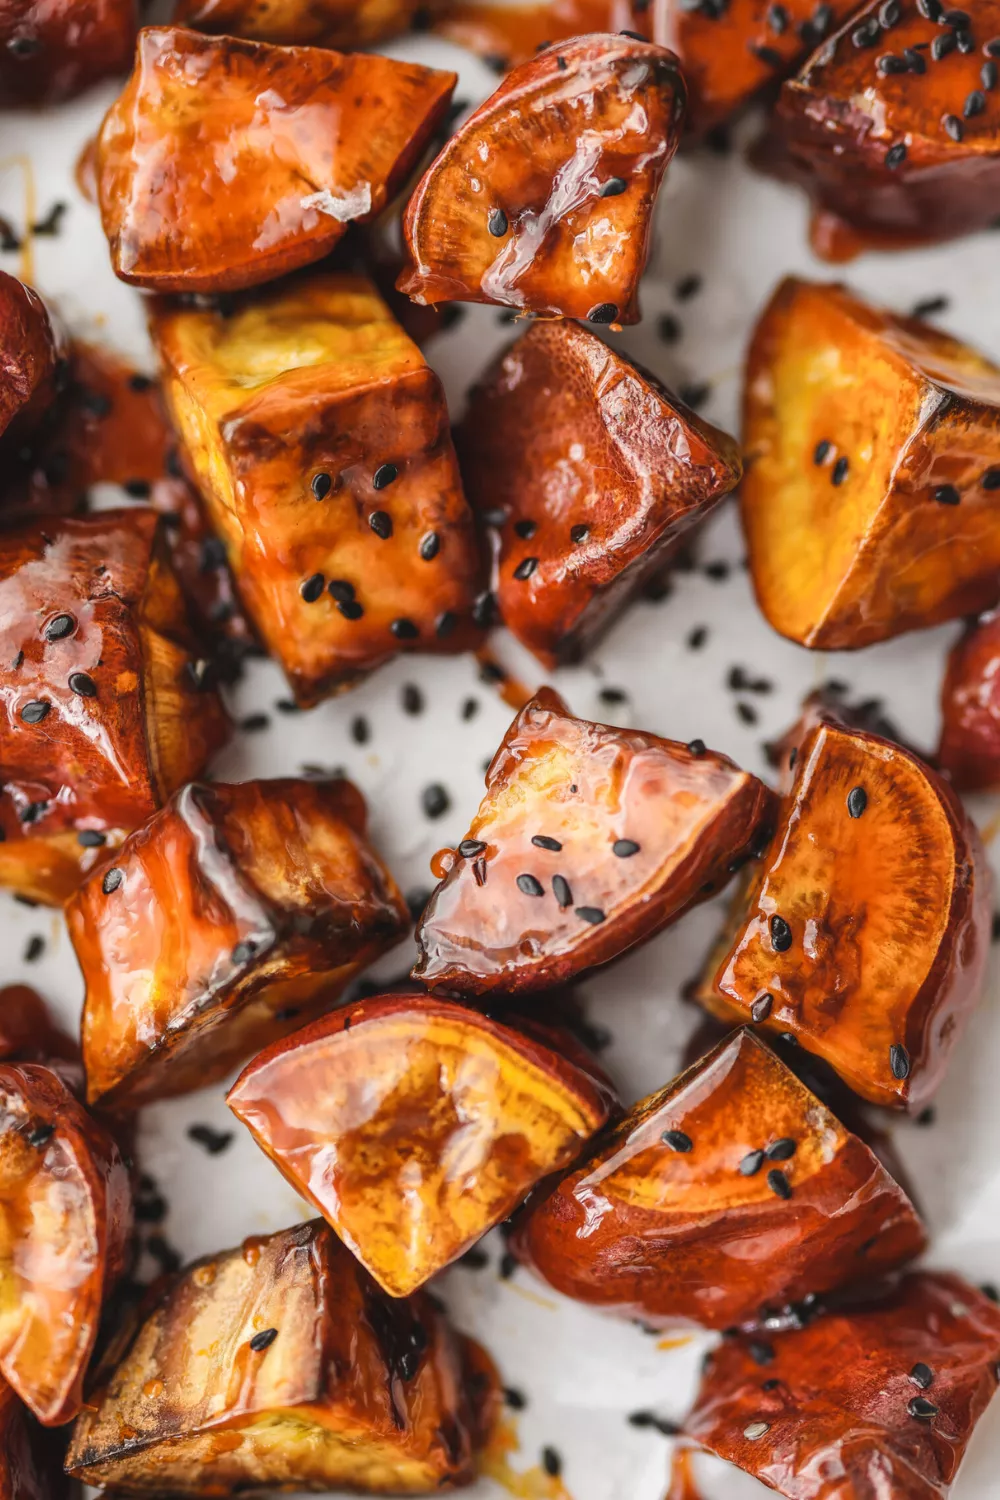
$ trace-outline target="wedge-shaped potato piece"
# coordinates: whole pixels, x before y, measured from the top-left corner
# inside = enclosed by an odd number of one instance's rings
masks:
[[[408,30],[418,7],[418,0],[177,0],[173,21],[204,32],[240,36],[262,42],[290,45],[307,45],[351,49],[364,46]]]
[[[0,726],[0,882],[36,899],[61,904],[104,853],[154,811],[177,786],[199,772],[229,735],[229,720],[215,690],[202,678],[178,583],[169,565],[155,512],[139,508],[81,519],[53,520],[0,537],[0,686],[6,705]]]
[[[849,1500],[880,1496],[900,1500],[945,1500],[976,1424],[995,1394],[1000,1346],[1000,1310],[980,1292],[954,1274],[923,1272],[908,1275],[878,1296],[822,1316],[804,1328],[775,1337],[768,1347],[767,1368],[761,1368],[757,1343],[728,1339],[710,1355],[696,1403],[684,1427],[699,1443],[753,1475],[790,1500]]]
[[[426,173],[406,206],[404,233],[411,263],[397,284],[419,304],[458,300],[492,303],[553,315],[587,318],[598,324],[637,322],[637,286],[648,256],[653,202],[678,141],[686,94],[675,55],[666,49],[622,35],[591,35],[556,44],[513,72],[451,138]]]
[[[741,921],[735,924],[715,977],[716,1012],[738,1020],[752,1019],[774,1033],[791,1034],[803,1048],[823,1059],[860,1096],[880,1105],[919,1108],[941,1082],[951,1050],[981,990],[990,938],[993,884],[979,837],[951,789],[910,751],[867,733],[822,720],[811,729],[797,751],[792,787],[783,802],[774,841],[753,873]]]
[[[419,995],[393,993],[341,1009],[269,1048],[246,1068],[226,1101],[297,1191],[323,1213],[343,1241],[390,1296],[403,1297],[416,1290],[511,1213],[540,1178],[569,1166],[608,1117],[610,1102],[591,1076],[528,1036],[459,1005]]]
[[[946,240],[985,229],[996,220],[995,203],[1000,187],[1000,103],[994,95],[996,69],[989,50],[1000,33],[1000,2],[981,0],[967,12],[937,2],[902,8],[888,32],[879,24],[883,13],[877,0],[850,15],[841,7],[842,28],[811,56],[798,75],[784,84],[767,139],[757,151],[758,164],[805,187],[813,201],[812,246],[820,257],[841,262],[866,249],[899,249]]]
[[[198,1262],[174,1279],[145,1319],[93,1410],[85,1412],[74,1428],[67,1468],[89,1483],[122,1485],[128,1493],[229,1494],[262,1488],[422,1493],[472,1478],[471,1411],[461,1384],[467,1357],[441,1314],[425,1296],[397,1303],[386,1297],[322,1221],[316,1220]]]
[[[577,323],[540,321],[498,357],[474,391],[455,440],[469,499],[491,527],[494,591],[504,623],[547,666],[579,656],[652,574],[660,572],[676,541],[740,481],[741,462],[736,441],[695,415],[657,381]]]
[[[487,771],[485,796],[465,840],[444,858],[447,872],[431,898],[416,932],[421,955],[412,973],[430,987],[472,994],[548,989],[609,960],[655,934],[727,880],[732,866],[748,855],[771,812],[772,796],[761,782],[697,742],[687,746],[636,731],[613,728],[572,717],[554,691],[544,687],[514,720]]]
[[[650,5],[630,0],[544,0],[535,4],[480,3],[476,0],[438,0],[431,12],[433,31],[481,56],[495,71],[506,72],[533,59],[537,53],[557,42],[591,33],[628,31],[650,40]]]
[[[409,919],[398,888],[366,839],[366,811],[362,795],[348,782],[280,779],[227,785],[189,784],[125,843],[113,861],[91,875],[67,907],[68,926],[86,983],[82,1046],[90,1101],[131,1105],[209,1084],[260,1047],[300,1026],[306,1016],[328,1006],[351,978],[404,935]]]
[[[756,327],[749,354],[744,405],[745,476],[741,487],[742,515],[753,581],[761,609],[775,630],[801,644],[823,650],[855,648],[990,606],[1000,593],[1000,370],[966,346],[920,322],[871,307],[841,287],[785,279]]]
[[[67,1500],[70,1482],[63,1472],[62,1457],[63,1446],[58,1436],[40,1428],[10,1386],[0,1379],[0,1500]]]
[[[177,27],[148,27],[140,33],[131,81],[104,120],[97,144],[96,173],[101,215],[117,276],[138,286],[164,292],[220,292],[259,284],[326,256],[350,224],[379,212],[415,164],[447,108],[457,75],[373,55],[344,55],[317,48],[276,48],[260,42],[206,36]]]
[[[527,1208],[514,1231],[514,1253],[557,1290],[582,1301],[665,1326],[688,1322],[716,1329],[756,1321],[766,1305],[782,1306],[894,1267],[917,1254],[924,1244],[923,1230],[909,1200],[870,1151],[748,1029],[733,1034],[662,1090],[637,1104],[623,1122],[599,1141],[595,1153]]]
[[[246,609],[304,705],[356,680],[404,649],[454,650],[464,639],[455,629],[476,598],[477,555],[471,515],[463,498],[441,383],[366,280],[350,276],[327,275],[289,284],[243,304],[230,314],[161,304],[152,316],[152,334],[164,367],[166,399],[213,523],[223,538]]]
[[[132,1223],[129,1175],[116,1143],[105,1129],[90,1117],[54,1071],[36,1064],[0,1063],[0,1372],[44,1425],[62,1425],[80,1410],[84,1374],[95,1345],[103,1303],[126,1267]]]
[[[49,315],[45,304],[35,291],[7,273],[0,271],[0,439],[4,440],[0,451],[8,464],[13,446],[22,443],[55,401],[64,370],[62,337]]]
[[[137,29],[137,0],[28,0],[4,0],[0,8],[0,108],[54,102],[75,96],[100,80],[127,72]]]
[[[941,695],[942,727],[937,756],[937,764],[959,791],[994,790],[1000,787],[1000,612],[993,612],[971,624],[950,653]]]

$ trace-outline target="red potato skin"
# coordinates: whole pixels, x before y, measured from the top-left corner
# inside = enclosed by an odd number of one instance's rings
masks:
[[[950,653],[941,693],[942,729],[936,757],[938,766],[959,792],[991,791],[1000,788],[1000,612],[994,611],[971,623]]]
[[[64,372],[62,339],[51,319],[45,304],[35,291],[7,273],[0,271],[0,438],[3,442],[0,451],[8,463],[13,447],[24,440],[55,401]]]
[[[127,72],[137,29],[137,0],[38,0],[0,0],[0,108],[52,103],[71,98],[104,78]]]

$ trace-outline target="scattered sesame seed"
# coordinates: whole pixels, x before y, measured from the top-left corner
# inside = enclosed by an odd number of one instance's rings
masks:
[[[419,544],[419,554],[422,560],[431,561],[436,558],[440,550],[440,535],[434,531],[430,531],[423,536]]]
[[[523,518],[516,521],[513,528],[516,534],[521,538],[525,540],[530,540],[535,534],[537,530],[537,523],[533,520],[529,518]]]
[[[851,789],[846,800],[849,816],[853,819],[859,819],[866,810],[868,799],[865,789],[860,786],[856,786]]]
[[[151,486],[149,482],[141,479],[133,478],[123,482],[122,487],[126,494],[131,498],[139,500],[148,499],[151,494]]]
[[[913,1383],[921,1390],[928,1390],[934,1382],[934,1372],[926,1363],[918,1362],[910,1370],[908,1378]]]
[[[571,541],[575,544],[579,544],[585,541],[589,538],[590,532],[589,526],[579,523],[572,526],[570,530],[570,535]]]
[[[674,314],[668,312],[660,315],[657,322],[657,330],[659,338],[664,342],[669,344],[677,342],[682,335],[682,327],[680,322]]]
[[[822,465],[826,460],[832,450],[832,444],[829,440],[823,439],[818,442],[813,453],[813,462],[817,465]]]
[[[911,316],[920,319],[931,317],[947,310],[950,304],[949,298],[941,295],[919,300],[911,309]]]
[[[738,701],[735,705],[735,710],[738,717],[745,723],[749,725],[753,725],[757,723],[759,719],[758,713],[755,707],[748,703]]]
[[[501,208],[494,208],[488,215],[487,227],[490,235],[494,237],[503,237],[508,231],[508,221],[507,216]]]
[[[84,829],[77,833],[77,841],[80,846],[86,848],[92,848],[103,847],[107,840],[107,835],[96,829]]]
[[[980,77],[983,88],[988,91],[992,91],[997,88],[998,78],[998,69],[996,61],[992,59],[988,59],[982,66],[980,72]]]
[[[890,1048],[890,1063],[893,1076],[898,1080],[903,1081],[909,1076],[911,1064],[909,1056],[905,1048],[900,1044],[893,1044]]]
[[[910,1399],[907,1405],[907,1410],[910,1416],[922,1421],[931,1421],[938,1414],[939,1408],[932,1402],[921,1395]]]
[[[744,1428],[743,1433],[744,1437],[751,1441],[755,1441],[764,1436],[770,1429],[770,1424],[762,1421],[757,1421],[749,1424]]]
[[[587,316],[591,323],[602,325],[614,323],[619,315],[619,310],[616,304],[608,302],[597,305],[590,310]]]
[[[332,477],[328,472],[320,471],[313,476],[310,486],[316,500],[323,500],[330,492],[333,487]]]
[[[751,42],[748,46],[748,50],[763,64],[774,69],[779,69],[785,67],[783,55],[776,49],[767,45]]]
[[[980,480],[980,485],[984,490],[991,491],[1000,488],[1000,466],[994,466],[985,471]]]
[[[696,627],[690,631],[686,639],[687,648],[691,650],[700,650],[706,643],[708,636],[708,628],[702,625]]]
[[[854,29],[851,34],[851,41],[856,48],[861,49],[874,46],[880,35],[880,29],[877,19],[872,17]]]
[[[934,1106],[928,1105],[923,1108],[915,1119],[915,1125],[922,1127],[928,1127],[934,1124],[936,1120],[936,1111]]]
[[[558,1478],[562,1471],[562,1459],[556,1450],[550,1446],[542,1448],[542,1465],[547,1475],[553,1478]],[[636,36],[635,32],[628,35]]]
[[[662,1133],[661,1140],[674,1151],[683,1154],[690,1153],[693,1149],[693,1141],[685,1132],[678,1129],[669,1129]]]
[[[423,712],[425,705],[425,699],[422,691],[415,683],[405,683],[401,690],[401,704],[404,712],[413,717]]]
[[[890,169],[894,169],[903,163],[907,155],[907,148],[905,144],[900,142],[892,146],[887,152],[884,159],[885,166]]]
[[[262,731],[268,728],[270,724],[269,716],[262,712],[256,712],[245,716],[238,721],[238,726],[242,732],[252,733]]]
[[[386,512],[382,510],[376,510],[369,515],[368,522],[370,527],[381,540],[388,540],[393,534],[393,524],[392,517]],[[375,486],[379,489],[383,486]]]
[[[43,700],[32,700],[25,704],[19,713],[23,722],[27,724],[36,724],[42,721],[50,711],[51,704]]]
[[[838,458],[831,471],[831,481],[834,486],[840,486],[844,481],[847,476],[849,465],[849,459],[844,455]]]
[[[68,679],[68,686],[73,693],[80,696],[93,698],[97,696],[97,685],[89,674],[82,672],[73,672]]]
[[[924,18],[933,21],[937,21],[943,13],[943,6],[940,0],[917,0],[917,10]]]
[[[503,1392],[504,1402],[513,1410],[523,1410],[527,1405],[527,1399],[523,1392],[514,1387],[504,1387]]]
[[[899,0],[884,0],[884,3],[880,6],[878,19],[882,28],[888,30],[898,24],[902,14],[902,8]]]
[[[775,914],[770,917],[769,926],[770,938],[773,949],[778,952],[786,952],[792,945],[792,931],[787,921],[779,915]]]
[[[612,846],[612,851],[615,856],[621,858],[628,858],[638,853],[640,849],[640,845],[636,842],[632,840],[623,838],[615,840]]]
[[[47,1144],[55,1133],[55,1126],[47,1123],[35,1126],[26,1136],[29,1145],[35,1148],[40,1148]]]
[[[932,493],[933,499],[939,504],[951,506],[960,505],[961,497],[959,490],[954,485],[946,484],[935,487]]]
[[[952,114],[945,114],[942,119],[942,125],[946,133],[956,142],[961,142],[963,138],[964,132],[961,120],[956,116]]]
[[[364,612],[363,606],[355,600],[351,599],[337,599],[336,606],[340,614],[345,618],[352,621],[359,619],[363,616]]]
[[[373,474],[372,483],[374,489],[379,491],[387,487],[397,479],[399,471],[397,466],[389,461],[379,465]]]
[[[746,1347],[751,1358],[758,1366],[765,1366],[773,1362],[775,1358],[775,1351],[773,1345],[763,1340],[749,1340]]]
[[[744,1176],[751,1176],[756,1174],[762,1166],[765,1158],[763,1150],[755,1150],[743,1156],[739,1164],[739,1173]]]
[[[451,808],[451,799],[445,787],[439,783],[431,783],[424,788],[421,794],[421,806],[426,816],[431,819],[437,819]]]
[[[930,49],[932,60],[941,61],[958,47],[954,32],[947,31],[940,34],[933,39]]]
[[[249,1342],[250,1349],[256,1352],[261,1352],[265,1350],[274,1342],[278,1335],[278,1329],[273,1327],[261,1331],[254,1335]]]
[[[398,617],[390,622],[390,631],[394,637],[400,640],[412,640],[419,638],[419,629],[413,621],[405,617]]]
[[[494,593],[487,591],[478,596],[474,603],[472,611],[473,622],[478,626],[486,628],[493,624],[496,618],[496,602]]]
[[[880,55],[876,60],[876,71],[883,76],[908,72],[908,66],[904,59],[893,54],[889,53]]]
[[[219,1155],[229,1147],[234,1138],[234,1133],[230,1131],[218,1131],[207,1125],[195,1124],[188,1127],[187,1132],[188,1138],[200,1146],[210,1155]]]
[[[32,963],[37,961],[41,956],[45,948],[45,942],[44,938],[37,934],[31,936],[25,947],[23,955],[23,961],[27,963]]]
[[[480,705],[478,700],[472,696],[464,700],[461,707],[461,717],[463,721],[467,722],[474,718],[479,711]]]
[[[941,24],[954,29],[967,29],[971,23],[971,16],[963,10],[955,8],[943,12],[938,18]]]
[[[256,945],[252,940],[243,940],[235,945],[231,953],[231,962],[237,966],[245,964],[254,956]]]
[[[45,639],[51,643],[62,639],[71,634],[75,628],[76,624],[74,617],[68,614],[57,614],[45,627],[43,633]]]
[[[963,114],[966,119],[971,119],[985,111],[987,103],[985,95],[981,90],[974,90],[966,97],[963,107]]]
[[[768,1159],[774,1161],[782,1161],[790,1159],[796,1153],[797,1145],[795,1140],[789,1137],[781,1137],[765,1148],[765,1154]]]
[[[750,1011],[751,1019],[756,1023],[761,1023],[769,1017],[773,1006],[773,996],[769,993],[764,993],[753,1001]]]
[[[785,6],[779,3],[769,5],[766,15],[767,26],[778,35],[784,34],[788,27],[790,19],[789,14]]]
[[[706,743],[700,738],[695,738],[687,742],[686,749],[694,758],[699,758],[706,753]]]
[[[440,639],[446,638],[453,632],[458,622],[457,616],[452,611],[443,611],[435,623],[435,634]]]
[[[535,876],[529,873],[522,873],[517,876],[516,881],[517,886],[522,893],[530,897],[541,897],[545,894],[543,885]]]
[[[362,745],[368,743],[371,737],[371,730],[369,720],[363,715],[356,715],[351,722],[350,730],[351,736],[355,743]]]
[[[514,570],[513,577],[520,581],[525,581],[534,573],[537,568],[539,561],[538,557],[530,556],[523,559]]]
[[[767,1185],[774,1194],[785,1201],[793,1196],[793,1190],[784,1173],[779,1169],[771,1169],[767,1174]]]
[[[620,196],[627,191],[627,182],[622,178],[614,176],[606,180],[602,185],[599,191],[599,197],[604,198]]]
[[[458,852],[464,859],[473,859],[478,857],[486,852],[487,846],[486,842],[471,838],[462,841],[458,846]]]
[[[323,573],[315,573],[301,583],[299,590],[302,599],[307,603],[316,602],[324,592],[325,580]]]
[[[124,879],[123,873],[121,869],[117,867],[113,867],[104,874],[102,881],[102,890],[105,895],[109,895],[121,887]]]
[[[910,72],[919,75],[926,74],[926,62],[921,53],[912,47],[904,47],[902,56]]]
[[[601,909],[591,906],[581,906],[575,908],[575,915],[585,922],[591,925],[599,925],[605,921],[605,913]]]
[[[555,875],[552,880],[552,890],[561,909],[569,908],[573,903],[573,898],[571,888],[565,878],[560,875]]]

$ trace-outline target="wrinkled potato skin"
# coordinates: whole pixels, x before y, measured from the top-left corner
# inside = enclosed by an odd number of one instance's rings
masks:
[[[62,340],[40,296],[31,288],[4,272],[0,272],[0,453],[8,464],[10,450],[27,436],[57,398],[61,362],[63,356]]]
[[[994,612],[971,624],[950,652],[941,694],[942,726],[936,763],[959,792],[989,791],[1000,788],[1000,613]]]
[[[72,97],[105,78],[127,72],[137,29],[137,0],[0,0],[0,108],[52,103]]]
[[[347,50],[368,45],[409,30],[419,0],[177,0],[173,18],[175,22],[207,33],[224,33],[269,43],[285,45],[308,45]]]

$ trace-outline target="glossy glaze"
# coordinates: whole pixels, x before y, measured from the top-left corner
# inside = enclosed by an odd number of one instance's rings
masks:
[[[962,792],[1000,789],[1000,613],[993,612],[971,623],[950,653],[941,694],[942,726],[936,762],[956,788]]]
[[[930,49],[941,44],[943,25],[922,16],[916,6],[905,6],[901,20],[886,33],[879,29],[877,0],[857,11],[836,35],[814,53],[797,76],[784,84],[768,140],[759,153],[761,165],[805,187],[814,201],[813,249],[826,259],[845,260],[867,249],[893,250],[950,239],[987,228],[996,220],[995,203],[1000,187],[1000,99],[981,80],[986,45],[1000,33],[999,0],[979,0],[961,31],[973,43],[966,51],[954,45],[938,60]],[[927,63],[919,73],[905,66],[904,51],[922,53]],[[858,47],[853,37],[874,26],[876,44]],[[977,92],[984,108],[966,115],[965,102]],[[878,60],[889,55],[904,66],[886,73]]]
[[[749,351],[744,402],[745,473],[740,502],[752,577],[760,608],[774,628],[794,641],[821,650],[854,648],[988,607],[1000,595],[1000,490],[984,487],[983,476],[1000,471],[1000,370],[975,351],[926,324],[870,306],[840,286],[812,284],[790,278],[781,283],[757,325]],[[819,443],[828,445],[822,462],[815,461]]]
[[[734,922],[730,945],[716,969],[714,1009],[742,1021],[765,1005],[759,1023],[773,1033],[791,1034],[803,1048],[823,1059],[862,1098],[891,1107],[921,1107],[940,1084],[951,1051],[981,992],[990,941],[992,880],[979,837],[951,789],[911,752],[867,733],[822,721],[807,734],[797,753],[792,787],[784,800],[774,840],[753,873],[741,921]],[[859,814],[847,805],[859,791],[865,800]]]
[[[28,985],[12,984],[0,988],[0,1062],[24,1062],[41,1063],[53,1069],[76,1097],[83,1099],[83,1075],[78,1042],[62,1031],[39,994]]]
[[[43,0],[0,0],[0,108],[55,102],[72,97],[102,79],[127,72],[135,38],[137,23],[137,0]]]
[[[408,1296],[517,1208],[538,1180],[571,1164],[608,1117],[608,1101],[589,1076],[535,1040],[455,1003],[400,993],[374,998],[327,1016],[269,1048],[249,1065],[228,1095],[227,1103],[301,1196],[319,1210],[379,1284],[392,1296]]]
[[[909,1274],[881,1299],[821,1317],[803,1329],[773,1337],[774,1358],[762,1369],[743,1339],[726,1340],[711,1356],[686,1429],[697,1441],[793,1500],[852,1500],[886,1495],[894,1500],[945,1500],[974,1428],[996,1392],[1000,1336],[1000,1312],[992,1302],[957,1276],[933,1272]],[[915,1417],[908,1409],[916,1397],[937,1409],[932,1417]]]
[[[779,1307],[895,1266],[917,1254],[925,1242],[922,1228],[908,1199],[866,1146],[848,1132],[749,1029],[724,1039],[712,1052],[662,1090],[637,1104],[622,1123],[599,1140],[593,1154],[523,1212],[511,1244],[517,1256],[557,1290],[585,1302],[663,1326],[691,1323],[713,1328],[756,1322],[766,1307]],[[776,1142],[794,1141],[792,1154],[766,1158],[765,1151]],[[748,1175],[740,1166],[754,1153],[761,1153],[757,1169]],[[771,1182],[777,1171],[790,1191],[781,1197]]]
[[[548,0],[539,4],[481,4],[474,0],[447,0],[434,8],[432,29],[449,40],[478,54],[496,71],[505,72],[531,60],[544,45],[591,33],[633,31],[650,39],[650,6],[633,6],[632,0]]]
[[[494,591],[504,623],[548,667],[580,655],[653,573],[659,573],[677,540],[739,482],[742,466],[736,441],[696,416],[658,382],[577,323],[539,321],[497,358],[473,391],[455,441],[469,501],[490,527]],[[490,524],[497,514],[506,517],[500,527]]]
[[[10,1386],[0,1379],[0,1500],[67,1500],[70,1482],[62,1470],[62,1445],[58,1436],[44,1431],[33,1419]]]
[[[408,925],[405,904],[390,875],[367,840],[364,800],[350,782],[277,780],[225,785],[189,784],[125,843],[112,862],[122,881],[108,892],[107,865],[90,876],[66,908],[69,930],[86,982],[82,1043],[90,1101],[130,1105],[208,1084],[275,1037],[284,1036],[333,1000],[354,975],[402,937]]]
[[[60,363],[63,353],[61,336],[40,296],[31,288],[4,272],[0,272],[0,439],[5,439],[0,452],[8,465],[16,447],[22,443],[56,399],[61,372]]]
[[[191,669],[198,653],[154,513],[146,507],[105,512],[91,518],[54,520],[0,535],[0,828],[0,882],[37,899],[61,903],[107,850],[88,841],[101,834],[110,848],[159,806],[176,786],[198,773],[229,736],[229,720],[215,691],[204,683],[199,691]]]
[[[403,650],[450,651],[468,644],[479,569],[472,519],[462,493],[441,383],[366,279],[325,274],[301,279],[241,303],[227,314],[160,303],[153,312],[150,329],[163,366],[166,396],[186,457],[226,548],[246,609],[304,705],[350,684]],[[301,590],[311,580],[318,593],[308,598]]]
[[[395,1302],[384,1295],[322,1221],[312,1222],[198,1262],[174,1279],[146,1318],[102,1392],[74,1429],[67,1466],[88,1482],[124,1484],[129,1492],[222,1495],[260,1487],[422,1493],[473,1477],[470,1424],[480,1419],[462,1388],[470,1357],[427,1297]],[[278,1330],[268,1348],[256,1352],[249,1346],[256,1333]]]
[[[661,181],[678,142],[685,95],[676,57],[665,49],[624,36],[593,35],[555,44],[513,71],[492,96],[462,124],[421,179],[407,206],[403,228],[411,264],[398,281],[399,288],[421,304],[457,300],[493,303],[546,314],[585,318],[600,308],[599,322],[629,323],[638,320],[637,286],[648,256],[652,208]],[[600,190],[614,177],[627,183],[624,192],[603,197]]]
[[[133,77],[102,125],[97,148],[97,181],[103,223],[116,275],[150,290],[218,292],[256,285],[326,256],[345,232],[349,222],[380,212],[417,160],[447,109],[456,75],[366,54],[343,55],[316,48],[275,48],[263,43],[205,36],[183,28],[151,27],[140,32]]]
[[[62,1425],[80,1410],[84,1374],[96,1341],[103,1304],[126,1267],[132,1223],[129,1174],[113,1138],[81,1106],[53,1070],[38,1064],[0,1063],[0,1372],[43,1424]]]
[[[467,994],[547,989],[609,960],[656,933],[728,879],[732,865],[746,857],[771,809],[771,793],[724,757],[631,730],[616,729],[572,717],[553,690],[545,688],[515,718],[487,771],[485,796],[465,838],[486,846],[467,853],[447,851],[447,872],[433,894],[416,931],[421,955],[412,973],[431,988]],[[536,836],[562,845],[558,852],[532,843]]]
[[[292,44],[351,49],[367,45],[408,30],[418,5],[415,0],[333,0],[176,0],[173,21],[204,32],[228,34],[276,44]]]

